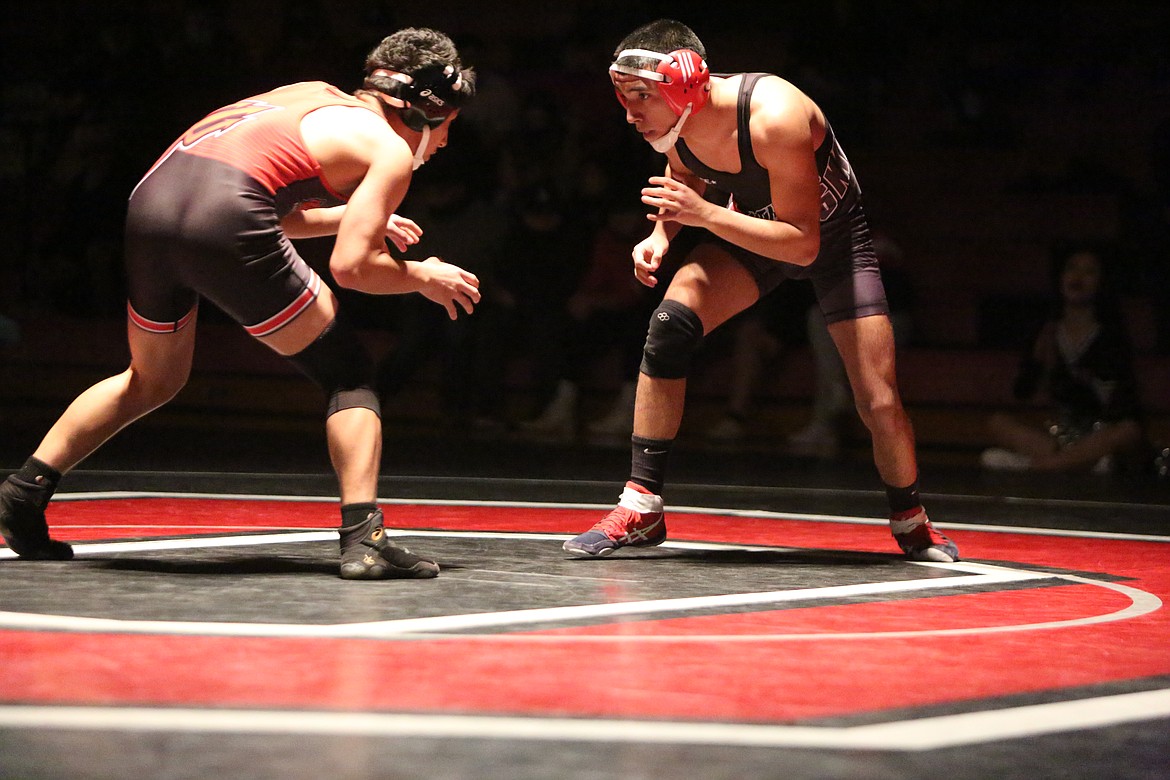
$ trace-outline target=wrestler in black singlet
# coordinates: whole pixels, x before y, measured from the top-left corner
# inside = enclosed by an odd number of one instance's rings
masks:
[[[800,266],[763,257],[717,237],[711,236],[751,272],[763,297],[786,279],[810,279],[828,323],[878,314],[888,314],[888,307],[856,177],[830,126],[826,123],[826,135],[816,154],[821,189],[820,250],[812,265]],[[759,79],[769,74],[744,74],[738,97],[738,128],[740,173],[732,173],[712,169],[700,161],[680,138],[675,147],[681,161],[694,174],[722,192],[729,193],[728,208],[759,218],[775,220],[768,171],[759,165],[753,152],[749,127],[751,95]]]

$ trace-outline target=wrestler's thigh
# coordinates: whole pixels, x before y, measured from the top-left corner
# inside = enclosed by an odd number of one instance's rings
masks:
[[[297,354],[314,342],[337,315],[338,303],[336,296],[328,286],[322,285],[319,293],[309,306],[304,309],[286,324],[273,333],[256,338],[279,354],[287,356]]]
[[[728,252],[715,244],[700,244],[688,256],[686,261],[676,272],[664,297],[685,305],[698,315],[703,324],[705,333],[709,333],[732,317],[754,304],[759,296],[759,288],[752,274]]]

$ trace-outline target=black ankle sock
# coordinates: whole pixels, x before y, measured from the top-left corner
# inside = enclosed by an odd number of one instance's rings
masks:
[[[632,436],[631,440],[632,448],[630,481],[640,485],[655,494],[662,494],[665,472],[670,450],[673,440],[654,439]]]
[[[371,514],[378,510],[378,506],[376,502],[361,502],[341,505],[342,528],[352,528],[366,522]]]
[[[916,509],[921,506],[918,479],[906,487],[898,488],[887,485],[885,487],[888,501],[890,508],[893,513],[907,512]]]

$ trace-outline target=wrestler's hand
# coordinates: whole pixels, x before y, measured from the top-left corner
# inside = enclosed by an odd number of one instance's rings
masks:
[[[652,288],[659,282],[654,274],[659,268],[669,246],[668,240],[657,231],[656,231],[634,247],[632,254],[635,278],[643,285]]]
[[[418,243],[423,231],[414,221],[396,214],[392,214],[387,222],[385,233],[387,238],[401,251],[406,251],[407,247]]]
[[[458,307],[464,309],[468,314],[472,313],[475,305],[480,301],[479,280],[475,275],[457,266],[447,263],[436,257],[431,257],[419,264],[423,279],[423,285],[420,291],[423,296],[445,307],[450,319],[455,320],[458,316]]]
[[[659,209],[658,213],[648,214],[648,219],[657,222],[672,221],[691,226],[703,226],[707,220],[707,216],[715,206],[690,187],[672,177],[656,176],[649,179],[649,186],[641,190],[641,199],[644,204]]]

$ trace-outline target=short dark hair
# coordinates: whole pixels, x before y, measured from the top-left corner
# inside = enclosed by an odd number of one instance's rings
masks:
[[[643,25],[625,37],[614,51],[615,60],[623,50],[639,48],[666,54],[682,49],[688,49],[695,52],[705,60],[707,56],[703,43],[687,25],[672,19],[660,19]],[[652,70],[658,66],[659,61],[648,58],[631,58],[626,62],[634,67],[647,67]]]
[[[473,69],[463,67],[459,54],[453,41],[444,33],[428,28],[405,28],[385,37],[368,55],[365,64],[365,78],[362,89],[380,91],[392,95],[395,86],[387,76],[373,76],[374,71],[381,69],[410,75],[424,68],[450,65],[460,72],[462,78],[459,93],[463,102],[475,95],[475,73]]]

